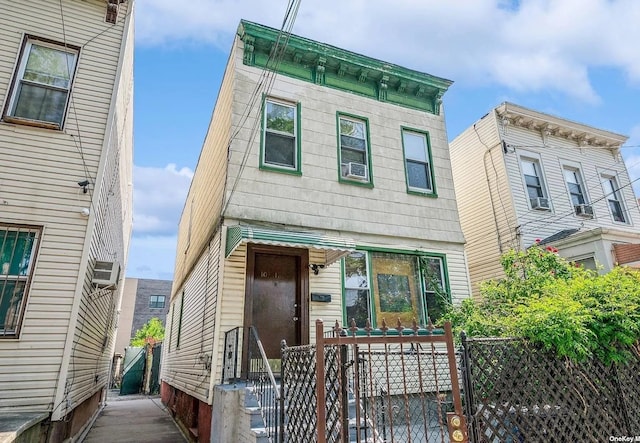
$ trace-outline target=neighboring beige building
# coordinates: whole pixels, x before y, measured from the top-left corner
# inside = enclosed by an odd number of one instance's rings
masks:
[[[413,318],[424,325],[429,317],[438,318],[440,293],[457,302],[471,295],[462,234],[458,218],[441,97],[452,82],[293,35],[287,36],[282,58],[276,63],[268,57],[278,38],[278,30],[243,21],[238,28],[208,131],[180,222],[173,290],[163,351],[162,378],[163,400],[176,407],[176,417],[203,442],[223,426],[231,429],[238,423],[210,420],[217,401],[214,387],[221,383],[225,333],[238,327],[255,326],[269,358],[279,359],[281,338],[291,345],[313,342],[316,319],[344,324],[353,317],[361,327],[368,320],[379,327],[383,318],[394,323],[399,316],[408,326]],[[277,66],[277,74],[264,66]]]
[[[9,417],[31,419],[35,425],[20,438],[42,431],[47,442],[58,442],[77,436],[99,408],[108,378],[114,342],[114,333],[132,222],[133,1],[92,0],[28,1],[0,0],[0,263],[0,421]]]
[[[627,137],[508,103],[502,103],[450,142],[453,173],[462,227],[466,239],[470,276],[476,297],[479,282],[503,276],[499,257],[508,250],[528,248],[538,240],[543,244],[550,244],[559,249],[559,254],[586,267],[607,272],[617,263],[632,263],[640,259],[637,248],[628,246],[640,244],[640,211],[620,149]]]

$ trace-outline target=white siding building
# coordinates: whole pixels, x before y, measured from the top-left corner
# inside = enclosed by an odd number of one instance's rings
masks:
[[[98,408],[108,379],[123,272],[117,272],[125,266],[132,220],[131,178],[132,174],[133,0],[123,2],[104,0],[20,1],[0,0],[0,279],[0,418],[34,414],[42,419],[47,441],[58,442],[78,434]],[[39,425],[26,432],[39,433]]]
[[[484,280],[503,276],[499,258],[506,250],[527,248],[537,241],[559,249],[559,255],[605,273],[618,263],[634,262],[627,252],[637,251],[636,245],[640,244],[640,211],[620,149],[627,137],[525,108],[511,103],[504,103],[491,111],[451,142],[451,157],[462,226],[466,240],[470,274],[475,297],[478,283]]]
[[[221,426],[210,420],[216,385],[221,384],[225,332],[254,325],[270,359],[279,359],[281,338],[291,345],[311,343],[316,319],[344,324],[354,318],[359,326],[379,326],[384,318],[394,325],[398,317],[408,326],[414,318],[422,325],[439,316],[442,295],[456,302],[470,296],[463,237],[458,217],[441,99],[451,82],[293,35],[289,36],[277,65],[269,55],[279,39],[277,30],[243,21],[238,28],[210,125],[180,222],[173,291],[163,351],[162,382],[163,400],[176,410],[177,418],[202,441],[209,441],[208,426]]]

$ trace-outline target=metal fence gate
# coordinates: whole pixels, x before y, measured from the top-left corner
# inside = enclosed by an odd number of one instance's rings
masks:
[[[285,422],[283,428],[283,442],[396,442],[401,443],[468,442],[466,422],[463,414],[456,363],[456,357],[450,325],[445,325],[444,330],[435,328],[421,329],[416,326],[405,328],[399,324],[394,328],[388,328],[385,324],[379,329],[341,328],[337,325],[325,335],[323,323],[319,320],[316,324],[316,345],[283,348],[283,360],[282,399],[285,410]]]

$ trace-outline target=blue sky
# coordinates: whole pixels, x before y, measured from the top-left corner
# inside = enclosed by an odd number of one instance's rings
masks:
[[[450,140],[504,100],[631,137],[623,151],[632,179],[640,177],[640,55],[636,42],[640,41],[640,0],[327,0],[303,0],[292,32],[308,38],[455,81],[443,98],[448,133]],[[184,3],[173,0],[136,0],[134,206],[134,228],[127,272],[128,277],[172,279],[177,225],[215,102],[234,34],[241,18],[280,28],[287,0],[192,0]]]

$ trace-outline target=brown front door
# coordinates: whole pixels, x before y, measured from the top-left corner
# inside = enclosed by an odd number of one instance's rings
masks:
[[[308,251],[303,249],[266,247],[249,245],[248,254],[247,285],[247,294],[245,316],[245,326],[255,326],[268,359],[279,359],[281,354],[281,339],[286,340],[288,346],[300,345],[308,342],[308,312],[307,297],[308,277]]]

